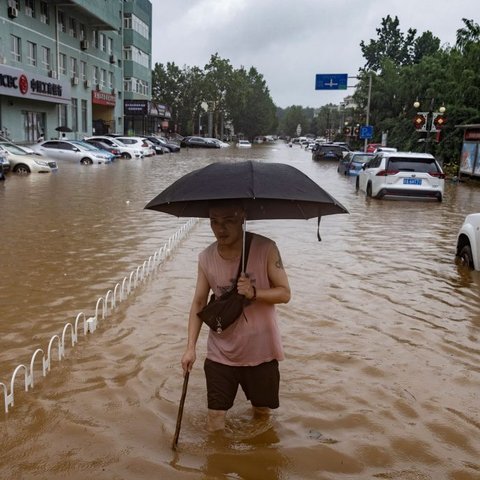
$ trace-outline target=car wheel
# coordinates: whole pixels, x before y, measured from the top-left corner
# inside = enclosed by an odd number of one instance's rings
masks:
[[[355,186],[356,191],[358,191],[360,187],[359,184],[359,179],[357,176]]]
[[[126,159],[130,159],[132,158],[130,154],[127,152],[123,152],[122,154],[122,158]]]
[[[13,172],[19,175],[26,175],[30,173],[31,171],[29,167],[27,165],[23,164],[19,164],[14,167]]]
[[[474,267],[473,258],[471,249],[470,245],[464,245],[461,250],[459,254],[459,261],[460,265],[467,267],[465,268],[473,269]]]
[[[371,183],[368,183],[366,189],[366,196],[368,197],[372,197],[372,188]]]
[[[442,194],[440,192],[437,197],[438,202],[442,202],[443,198]]]
[[[83,165],[90,165],[94,162],[89,158],[82,158],[80,162]]]

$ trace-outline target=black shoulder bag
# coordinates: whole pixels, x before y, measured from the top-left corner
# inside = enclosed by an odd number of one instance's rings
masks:
[[[237,290],[236,280],[231,289],[217,298],[213,293],[208,303],[197,315],[216,333],[220,334],[237,320],[243,312],[244,307],[248,302],[244,295],[240,295]],[[251,240],[251,234],[247,233],[245,247],[245,267],[247,264]],[[243,259],[243,255],[241,256],[237,276],[237,281],[240,276],[242,269]]]

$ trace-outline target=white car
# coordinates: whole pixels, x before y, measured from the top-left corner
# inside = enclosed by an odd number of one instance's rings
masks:
[[[36,173],[49,173],[58,170],[57,162],[49,158],[44,158],[34,153],[30,153],[30,149],[26,149],[10,142],[0,142],[0,155],[6,158],[10,165],[10,170],[14,173],[21,175],[25,175],[33,172]]]
[[[103,136],[93,136],[85,138],[87,140],[98,140],[103,142],[110,146],[118,149],[121,153],[122,158],[126,159],[139,158],[143,157],[142,151],[134,146],[126,145],[115,138],[117,137]]]
[[[97,148],[87,143],[73,140],[48,140],[31,146],[31,148],[38,153],[62,162],[65,161],[70,161],[86,165],[93,164],[99,164],[110,163],[114,157],[111,153]]]
[[[480,270],[480,213],[467,215],[457,235],[456,256],[460,263],[468,268],[476,270]]]
[[[368,197],[382,198],[386,196],[401,197],[434,198],[441,202],[443,198],[445,176],[440,165],[431,154],[411,152],[380,152],[362,167],[356,181],[356,189],[364,191]]]
[[[236,144],[237,147],[244,148],[249,148],[253,145],[247,140],[238,140],[238,142]]]
[[[129,146],[141,151],[144,156],[152,156],[156,154],[155,150],[151,147],[146,139],[142,137],[133,137],[127,136],[125,137],[115,137],[115,139],[119,141],[125,145]]]

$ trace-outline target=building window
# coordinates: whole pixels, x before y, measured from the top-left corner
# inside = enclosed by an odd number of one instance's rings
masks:
[[[11,35],[11,52],[12,58],[14,61],[21,62],[21,39],[15,35]]]
[[[60,31],[62,32],[66,32],[66,27],[65,16],[64,12],[59,10],[58,13],[58,26]]]
[[[41,48],[42,59],[41,57],[42,65],[42,67],[46,70],[51,70],[51,57],[50,48],[43,46]]]
[[[109,37],[107,39],[107,53],[111,55],[112,53],[113,55],[113,39]]]
[[[84,24],[80,23],[79,26],[79,36],[80,40],[85,40],[87,39],[86,28]]]
[[[71,127],[74,132],[78,132],[78,99],[76,98],[72,98],[71,101],[72,124],[72,127]]]
[[[99,46],[99,36],[98,31],[94,30],[92,32],[92,43],[93,47],[98,48]]]
[[[88,114],[87,105],[87,100],[82,99],[81,102],[81,131],[83,132],[87,132],[87,119],[88,117],[87,112]]]
[[[80,61],[80,76],[82,80],[83,81],[87,80],[87,65],[85,61]]]
[[[27,41],[27,50],[28,48],[27,57],[27,63],[32,66],[36,66],[37,64],[37,46],[34,42]]]
[[[127,77],[125,78],[124,79],[124,91],[127,92],[131,92],[132,90],[132,79]]]
[[[151,67],[150,66],[150,57],[148,54],[134,46],[124,48],[124,60],[131,60],[147,68]]]
[[[75,18],[71,17],[69,17],[69,35],[75,38],[77,38],[77,22]]]
[[[66,54],[60,53],[59,56],[59,72],[64,75],[67,75],[67,58]]]
[[[46,24],[49,24],[50,22],[49,7],[47,2],[41,0],[40,5],[40,21]]]
[[[101,87],[105,87],[106,85],[107,77],[107,73],[105,69],[101,69],[101,76],[100,83]]]
[[[100,44],[99,48],[104,52],[106,52],[106,38],[105,34],[101,33],[100,32],[99,38],[99,42]]]
[[[113,72],[108,72],[108,84],[109,88],[113,89],[114,87],[114,77]]]
[[[94,85],[98,85],[99,83],[99,71],[97,66],[93,66],[93,83]]]
[[[67,105],[65,104],[59,104],[58,107],[58,125],[61,126],[68,126],[67,119]]]
[[[35,0],[25,0],[25,13],[26,15],[34,18],[35,16]]]
[[[76,58],[72,57],[70,57],[70,67],[71,77],[77,77],[78,79],[78,63]]]
[[[134,14],[126,14],[124,18],[124,29],[132,29],[148,40],[149,38],[149,28],[147,24],[141,20]]]

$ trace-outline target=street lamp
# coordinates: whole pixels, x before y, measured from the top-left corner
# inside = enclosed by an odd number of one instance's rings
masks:
[[[431,97],[429,105],[429,110],[426,112],[417,111],[414,120],[414,125],[417,131],[426,133],[425,140],[424,139],[425,144],[424,151],[427,152],[427,146],[430,141],[430,133],[437,133],[437,143],[440,139],[441,128],[445,125],[446,119],[444,115],[446,109],[443,103],[437,111],[434,110],[435,99]],[[413,104],[414,108],[418,110],[420,108],[421,104],[418,97]]]

